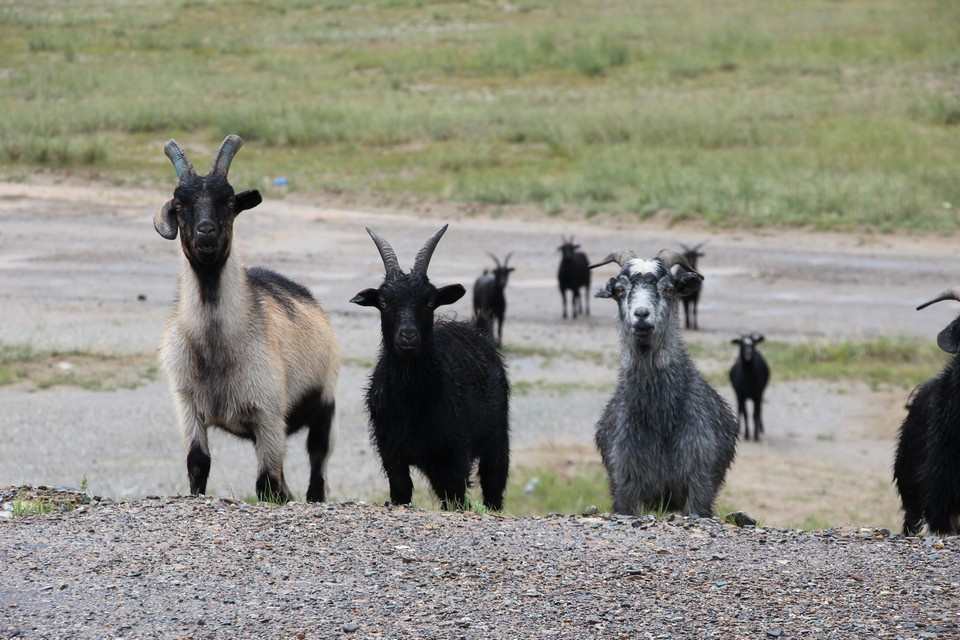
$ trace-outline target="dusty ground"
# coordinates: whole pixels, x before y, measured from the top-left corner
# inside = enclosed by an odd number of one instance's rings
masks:
[[[617,347],[612,303],[592,299],[589,319],[562,320],[555,276],[561,234],[574,234],[592,259],[624,245],[650,255],[662,247],[707,240],[700,331],[687,334],[687,341],[725,343],[741,329],[762,331],[772,340],[899,334],[931,339],[957,312],[947,303],[919,313],[913,307],[958,280],[954,242],[930,237],[779,233],[720,233],[610,220],[571,221],[520,210],[491,215],[453,206],[372,207],[294,194],[284,199],[273,198],[237,219],[236,247],[247,263],[272,267],[309,286],[329,311],[346,360],[339,388],[339,437],[329,475],[333,499],[381,499],[387,491],[368,442],[360,397],[380,340],[377,314],[346,302],[359,290],[379,283],[383,266],[363,226],[373,226],[391,242],[405,265],[440,223],[452,223],[431,263],[435,283],[463,282],[468,288],[489,260],[485,252],[514,253],[505,332],[512,380],[526,387],[514,397],[512,425],[515,472],[547,464],[596,464],[592,427],[614,384]],[[152,215],[170,193],[73,184],[36,176],[25,183],[0,185],[0,343],[131,356],[98,365],[98,358],[65,354],[30,380],[79,374],[110,391],[63,385],[40,389],[34,380],[0,387],[0,484],[78,485],[85,477],[92,492],[118,499],[183,493],[187,488],[181,445],[165,380],[150,368],[179,271],[178,243],[163,241],[152,228]],[[721,503],[753,514],[769,525],[828,524],[899,527],[898,501],[890,480],[894,440],[907,392],[902,389],[874,391],[858,384],[779,383],[774,372],[766,407],[767,439],[759,444],[741,442]],[[253,493],[254,459],[250,444],[214,436],[210,494],[241,498]],[[305,490],[307,465],[302,438],[290,442],[286,474],[295,491]],[[470,314],[468,296],[452,308],[461,318]],[[732,401],[732,391],[725,385],[718,390]],[[727,367],[729,363],[703,363],[705,368]],[[566,355],[544,358],[544,349]]]

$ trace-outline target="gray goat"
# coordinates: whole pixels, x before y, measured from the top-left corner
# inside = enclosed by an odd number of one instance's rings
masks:
[[[187,465],[191,494],[205,493],[211,462],[207,429],[213,425],[254,443],[258,464],[257,493],[261,500],[286,501],[292,497],[283,475],[286,436],[307,426],[307,447],[311,467],[307,501],[325,500],[325,465],[332,447],[336,387],[341,361],[339,349],[326,313],[305,288],[276,273],[262,268],[245,268],[233,246],[233,220],[242,211],[259,205],[262,197],[256,189],[236,194],[226,179],[230,163],[244,141],[233,134],[223,141],[208,175],[200,178],[175,140],[168,141],[164,149],[177,171],[179,182],[172,199],[162,206],[153,219],[159,235],[172,241],[179,234],[184,260],[173,310],[165,326],[159,358],[167,374],[177,406],[181,430],[188,449]]]
[[[608,473],[614,512],[634,514],[653,509],[681,510],[684,515],[712,516],[716,498],[735,455],[738,426],[732,410],[700,374],[679,335],[678,300],[699,288],[703,277],[677,252],[661,250],[653,260],[639,259],[633,251],[621,249],[591,268],[614,262],[621,266],[619,274],[605,283],[596,293],[597,298],[611,298],[618,304],[621,353],[618,385],[598,423],[595,439]]]

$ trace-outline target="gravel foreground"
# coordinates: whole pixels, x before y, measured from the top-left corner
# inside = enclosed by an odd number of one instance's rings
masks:
[[[361,503],[252,505],[215,497],[151,497],[134,502],[90,501],[71,510],[39,516],[7,516],[0,520],[0,639],[15,638],[954,638],[960,637],[960,539],[902,538],[882,529],[835,529],[807,532],[761,527],[738,528],[715,519],[589,516],[559,516],[515,519],[469,513],[447,513]]]

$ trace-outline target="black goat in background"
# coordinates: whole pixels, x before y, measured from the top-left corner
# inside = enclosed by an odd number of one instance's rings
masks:
[[[350,302],[380,309],[382,341],[378,362],[372,373],[365,400],[371,423],[371,435],[389,482],[391,503],[410,504],[413,490],[410,465],[423,471],[444,509],[464,507],[473,463],[478,460],[478,473],[485,507],[501,511],[509,467],[509,385],[504,363],[488,334],[473,322],[434,321],[435,308],[457,302],[466,292],[460,283],[437,288],[428,279],[427,270],[432,255],[447,225],[430,237],[417,255],[411,272],[403,273],[393,248],[373,230],[366,229],[379,250],[387,274],[379,288],[362,290]]]
[[[473,294],[473,305],[475,317],[485,312],[492,320],[496,319],[497,325],[497,334],[496,341],[497,345],[502,345],[502,335],[506,304],[504,289],[505,289],[509,275],[515,268],[507,266],[512,253],[506,256],[502,264],[494,254],[490,253],[490,257],[494,260],[496,267],[491,274],[487,269],[475,282]]]
[[[699,330],[698,319],[698,304],[702,289],[698,289],[682,299],[685,319],[685,329]],[[692,269],[698,269],[698,259],[706,255],[698,250],[706,244],[706,240],[691,248],[682,243],[678,243],[682,249],[682,254]]]
[[[762,415],[762,400],[764,391],[770,377],[769,366],[756,346],[765,339],[761,333],[753,333],[742,333],[739,337],[732,340],[732,344],[739,344],[739,354],[729,373],[729,377],[737,398],[738,412],[738,421],[742,419],[744,426],[744,440],[750,440],[749,421],[746,406],[748,400],[752,402],[754,426],[754,440],[758,442],[760,435],[764,430]]]
[[[567,302],[566,291],[571,291],[571,310],[573,319],[577,318],[578,313],[584,313],[584,307],[583,300],[586,300],[585,314],[589,316],[589,305],[591,273],[589,267],[589,260],[584,252],[578,250],[581,245],[573,243],[573,236],[568,240],[562,236],[563,243],[558,249],[562,255],[558,271],[558,281],[563,304],[563,318],[567,318]],[[584,290],[582,299],[580,289]]]

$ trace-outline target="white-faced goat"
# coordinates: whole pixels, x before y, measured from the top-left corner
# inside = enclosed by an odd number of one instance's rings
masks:
[[[472,322],[434,321],[434,309],[457,302],[466,292],[461,284],[436,287],[428,280],[427,269],[435,248],[446,229],[446,225],[429,238],[416,257],[410,273],[403,273],[393,248],[373,230],[367,229],[382,257],[386,276],[379,288],[362,290],[350,302],[380,309],[382,340],[378,362],[372,373],[365,400],[371,423],[371,438],[379,454],[389,483],[391,503],[410,504],[413,490],[410,467],[414,466],[424,473],[444,509],[464,507],[473,464],[478,461],[478,473],[485,507],[501,511],[509,467],[509,384],[503,361],[489,336]]]
[[[475,317],[484,312],[497,323],[497,334],[496,343],[501,346],[506,303],[504,290],[510,273],[516,269],[507,266],[512,253],[506,256],[502,264],[495,255],[489,254],[494,261],[496,266],[492,273],[487,270],[474,282],[473,305]]]
[[[688,329],[698,330],[698,304],[702,289],[698,289],[682,299],[685,319],[685,328]],[[691,248],[681,243],[682,254],[692,269],[698,270],[698,259],[706,255],[699,250],[707,242],[705,241]]]
[[[244,268],[233,246],[233,220],[242,211],[259,205],[262,197],[256,189],[236,194],[226,178],[232,159],[244,141],[233,134],[223,141],[208,175],[199,177],[182,149],[173,139],[164,148],[180,178],[173,197],[155,214],[154,225],[160,236],[173,241],[179,232],[183,261],[177,296],[163,335],[159,359],[169,378],[187,448],[187,468],[191,494],[205,494],[211,463],[207,428],[215,426],[254,443],[258,464],[257,495],[261,500],[286,501],[293,496],[284,479],[283,466],[286,436],[304,427],[308,428],[307,447],[311,468],[306,500],[325,500],[325,465],[331,449],[340,352],[326,314],[307,289],[266,268]]]
[[[738,425],[732,410],[703,378],[679,336],[678,301],[700,286],[703,277],[691,268],[679,253],[663,250],[652,260],[639,259],[632,251],[624,250],[613,253],[595,267],[616,261],[621,271],[598,290],[595,297],[611,299],[618,304],[621,351],[618,385],[598,423],[595,438],[609,477],[614,512],[627,514],[659,509],[680,510],[685,515],[711,516],[718,491],[735,456]]]
[[[754,427],[754,441],[759,440],[760,434],[764,432],[762,416],[762,397],[770,375],[768,364],[756,346],[765,339],[761,333],[742,333],[738,338],[734,338],[731,343],[739,345],[739,355],[729,371],[729,378],[737,398],[738,420],[742,419],[744,426],[744,440],[750,440],[749,421],[746,406],[748,399],[752,403]]]
[[[571,290],[571,312],[574,319],[580,314],[584,313],[584,300],[586,304],[585,315],[589,315],[589,293],[591,278],[588,258],[585,253],[578,251],[581,245],[573,243],[573,236],[568,240],[562,236],[563,244],[558,248],[562,256],[558,271],[558,282],[563,304],[563,318],[567,318],[567,299],[566,292]],[[583,289],[583,297],[581,298],[581,289]]]
[[[908,413],[901,426],[894,467],[894,475],[904,511],[903,531],[905,535],[917,535],[925,522],[930,531],[939,534],[960,534],[960,316],[939,333],[937,343],[942,350],[955,356],[946,365],[940,374],[924,383],[915,390],[908,405]],[[917,307],[918,310],[944,300],[960,300],[960,287],[946,290],[930,301]]]

